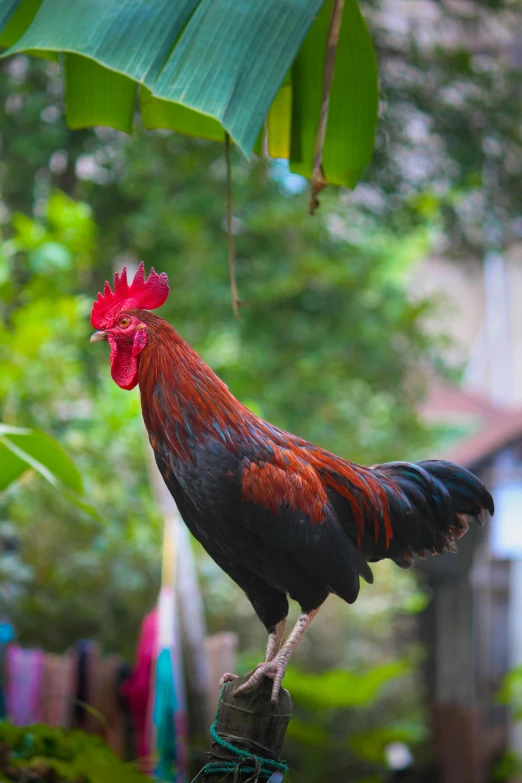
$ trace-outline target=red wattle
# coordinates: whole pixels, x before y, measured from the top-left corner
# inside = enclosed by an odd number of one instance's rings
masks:
[[[135,334],[133,343],[117,343],[115,339],[109,334],[111,374],[112,378],[122,389],[129,390],[133,389],[138,383],[138,357],[145,346],[147,341],[147,337],[145,331],[140,330]]]

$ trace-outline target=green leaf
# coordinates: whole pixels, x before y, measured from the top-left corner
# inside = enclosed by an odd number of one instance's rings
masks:
[[[79,495],[83,494],[83,482],[81,474],[63,449],[55,440],[45,433],[35,430],[18,428],[0,424],[0,442],[4,448],[2,465],[7,465],[8,461],[6,454],[8,452],[17,470],[21,461],[25,464],[24,471],[32,467],[51,483],[56,486],[60,483],[73,492]],[[6,488],[8,483],[2,470],[0,474],[0,491]]]
[[[33,20],[42,0],[8,0],[0,0],[0,46],[4,47],[8,47],[15,43],[22,35]]]
[[[66,117],[69,127],[75,129],[99,125],[106,125],[131,134],[136,103],[136,83],[128,77],[104,67],[93,60],[74,54],[66,54],[64,58],[65,64],[66,106]]]
[[[143,83],[153,83],[160,72],[177,38],[197,4],[198,0],[149,0],[130,2],[126,0],[90,0],[86,2],[64,2],[60,0],[43,0],[39,11],[30,27],[11,49],[8,54],[31,49],[81,54],[98,62],[110,69]]]
[[[292,115],[292,88],[291,84],[283,84],[277,94],[268,114],[268,152],[271,157],[288,159],[290,155],[291,121]]]
[[[268,149],[271,156],[289,158],[292,170],[307,177],[311,174],[316,134],[322,100],[323,71],[332,0],[181,0],[174,4],[167,0],[95,0],[67,3],[57,0],[25,0],[17,7],[17,0],[0,0],[0,20],[8,21],[1,41],[12,46],[3,56],[22,51],[40,54],[65,52],[66,116],[71,128],[106,125],[131,133],[137,83],[147,88],[140,91],[143,122],[147,128],[168,128],[190,135],[222,141],[225,130],[246,156],[259,149],[264,123],[268,123]],[[353,187],[371,159],[377,118],[378,92],[376,59],[367,28],[356,0],[346,0],[337,51],[323,154],[323,166],[328,182]]]
[[[29,467],[26,461],[20,458],[9,449],[0,438],[0,493],[17,480]]]
[[[181,103],[200,112],[218,119],[244,153],[250,155],[269,109],[284,78],[291,65],[314,18],[322,4],[322,0],[305,0],[290,4],[285,0],[202,0],[187,25],[160,75],[152,87],[155,96]]]
[[[184,134],[219,141],[224,141],[224,132],[222,127],[216,119],[200,113],[179,104],[154,98],[150,90],[142,85],[140,89],[140,107],[144,126],[149,129],[155,129],[162,128],[175,130]]]
[[[410,668],[406,661],[396,661],[377,666],[366,672],[360,672],[341,670],[333,670],[318,674],[305,674],[292,668],[288,670],[285,676],[285,685],[291,693],[294,701],[303,703],[314,708],[346,708],[361,707],[370,704],[377,698],[382,687],[390,681],[406,674]]]
[[[369,31],[356,0],[346,0],[336,59],[336,67],[331,90],[323,160],[324,171],[329,182],[348,185],[353,188],[364,171],[371,161],[378,116],[379,95],[377,61]]]
[[[358,179],[371,160],[378,113],[378,84],[376,59],[369,33],[356,0],[346,0],[336,56],[335,69],[331,91],[323,157],[323,166],[327,180],[332,183],[354,187]],[[322,100],[322,84],[324,60],[332,0],[328,0],[324,5],[303,44],[292,69],[293,92],[290,167],[292,171],[307,177],[311,177],[317,128]]]
[[[103,517],[87,502],[80,497],[84,494],[83,481],[81,474],[61,446],[47,434],[33,429],[23,429],[0,424],[0,493],[30,469],[34,469],[65,496],[70,502],[99,522],[104,522]]]
[[[41,4],[41,0],[17,0],[16,4],[16,10],[11,9],[12,17],[9,13],[9,7],[13,5],[12,0],[0,0],[0,48],[7,48],[13,45],[23,34],[32,22]],[[58,54],[53,52],[37,51],[28,49],[26,53],[44,59],[53,60],[58,61]]]
[[[14,13],[21,2],[21,0],[5,0],[0,6],[0,28],[3,29],[9,21]]]

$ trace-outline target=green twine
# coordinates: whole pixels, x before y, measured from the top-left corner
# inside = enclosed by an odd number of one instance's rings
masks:
[[[218,734],[217,727],[222,698],[225,686],[224,685],[220,696],[216,716],[210,728],[210,734],[215,743],[237,757],[237,762],[230,761],[208,762],[197,775],[191,783],[195,783],[200,777],[206,778],[212,775],[222,773],[226,775],[234,774],[234,781],[238,779],[239,772],[252,775],[245,783],[256,783],[261,777],[267,780],[276,772],[281,772],[285,779],[289,771],[288,765],[282,761],[276,761],[239,748],[229,742]]]

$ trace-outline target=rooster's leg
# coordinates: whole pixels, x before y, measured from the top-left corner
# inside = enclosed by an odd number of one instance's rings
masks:
[[[315,609],[307,612],[302,612],[299,618],[285,643],[275,657],[260,664],[258,666],[247,682],[235,691],[234,695],[238,695],[255,687],[261,680],[265,676],[269,677],[274,680],[272,690],[271,699],[273,703],[277,702],[280,687],[289,661],[294,651],[298,645],[312,621],[320,609]]]
[[[265,662],[270,662],[276,655],[280,649],[286,626],[286,618],[284,618],[279,622],[270,630],[265,655]]]
[[[286,618],[282,618],[269,632],[269,633],[265,656],[265,662],[269,662],[272,661],[280,649],[286,626]],[[220,686],[227,682],[233,681],[238,678],[238,675],[226,672],[222,676],[219,683]]]

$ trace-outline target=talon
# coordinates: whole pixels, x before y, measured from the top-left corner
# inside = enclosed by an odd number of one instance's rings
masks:
[[[234,681],[234,680],[238,679],[238,675],[231,673],[226,672],[222,676],[219,681],[219,687],[220,687],[225,684],[225,683]]]

